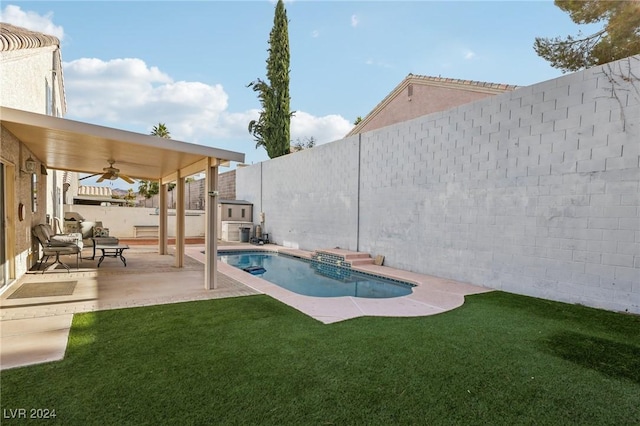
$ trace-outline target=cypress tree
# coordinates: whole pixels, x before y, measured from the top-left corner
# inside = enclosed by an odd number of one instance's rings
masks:
[[[256,141],[256,147],[264,146],[270,159],[290,153],[290,119],[293,114],[290,110],[289,79],[289,72],[290,58],[288,32],[288,22],[283,1],[278,0],[275,11],[274,24],[270,33],[267,66],[267,81],[258,79],[248,85],[258,93],[258,97],[263,107],[258,120],[252,120],[249,124],[248,130],[254,137]]]

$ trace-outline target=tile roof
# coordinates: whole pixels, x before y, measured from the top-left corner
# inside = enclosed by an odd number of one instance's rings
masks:
[[[33,48],[38,48],[50,46],[60,46],[60,41],[57,37],[33,31],[20,27],[5,23],[0,23],[0,51],[8,51]]]
[[[461,88],[473,88],[503,91],[507,91],[514,90],[520,86],[498,83],[494,83],[469,80],[458,79],[437,77],[420,75],[416,75],[409,73],[405,80],[411,79],[414,82],[425,82],[441,83],[458,86]]]
[[[83,196],[97,196],[111,198],[113,194],[112,193],[112,189],[109,187],[87,186],[81,185],[78,189],[78,195]]]

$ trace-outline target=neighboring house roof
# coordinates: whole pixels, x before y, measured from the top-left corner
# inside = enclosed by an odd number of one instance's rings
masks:
[[[100,202],[109,202],[115,204],[126,204],[128,200],[113,198],[113,193],[111,188],[107,187],[87,186],[81,185],[78,189],[78,194],[74,196],[74,200],[78,200]]]
[[[235,200],[221,199],[217,202],[220,204],[239,205],[252,205],[254,204],[250,202],[245,200]]]
[[[81,185],[78,189],[78,195],[83,196],[103,197],[107,198],[111,198],[113,194],[112,193],[112,189],[109,187],[87,186]]]
[[[418,75],[410,74],[365,117],[345,136],[349,136],[415,118],[435,112],[446,110],[488,96],[514,90],[520,86],[476,81]],[[406,98],[401,99],[402,93],[406,93]],[[414,103],[402,103],[405,101]],[[388,111],[393,107],[394,111]]]
[[[60,46],[60,41],[57,37],[38,32],[33,31],[20,27],[5,23],[0,23],[0,51],[6,51],[53,46]]]

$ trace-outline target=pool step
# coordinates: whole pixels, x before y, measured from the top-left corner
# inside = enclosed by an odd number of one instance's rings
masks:
[[[323,249],[321,250],[317,250],[312,254],[311,258],[322,263],[350,268],[349,267],[366,264],[373,264],[374,262],[369,253],[355,252],[342,249]]]

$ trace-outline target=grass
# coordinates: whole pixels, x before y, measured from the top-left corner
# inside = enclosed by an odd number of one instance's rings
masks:
[[[234,424],[323,424],[434,424],[621,425],[640,424],[640,317],[497,292],[470,296],[463,307],[440,315],[416,318],[360,318],[326,326],[265,295],[82,314],[74,317],[66,358],[62,361],[2,372],[2,409],[31,408],[56,409],[56,423],[85,425]]]

